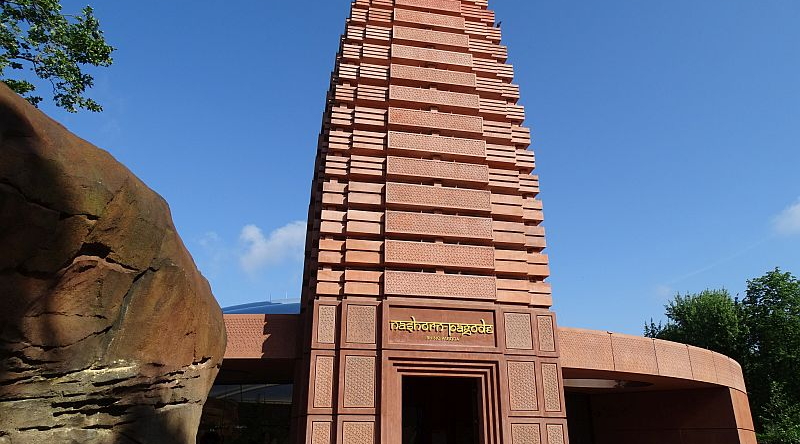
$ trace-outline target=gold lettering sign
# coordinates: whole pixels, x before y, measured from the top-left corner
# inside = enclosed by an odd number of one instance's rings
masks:
[[[389,320],[389,326],[390,330],[397,331],[404,331],[409,333],[416,332],[443,333],[447,333],[447,337],[455,337],[452,335],[470,336],[474,334],[485,335],[489,335],[494,334],[494,325],[486,323],[484,319],[481,319],[479,324],[459,323],[432,321],[417,321],[414,316],[410,316],[410,320]]]

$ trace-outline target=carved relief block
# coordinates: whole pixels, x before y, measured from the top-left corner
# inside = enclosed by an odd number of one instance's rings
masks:
[[[535,366],[535,362],[508,361],[507,365],[508,369],[509,393],[511,410],[516,411],[534,411],[538,409],[538,403],[536,391]]]
[[[540,424],[511,424],[512,434],[512,444],[541,444],[540,428]]]
[[[344,407],[359,408],[372,408],[375,404],[375,357],[350,355],[345,357],[344,394]]]
[[[448,154],[479,159],[486,155],[486,145],[484,141],[479,140],[440,136],[398,132],[390,131],[388,137],[388,149],[393,150],[415,151],[418,152],[431,153]]]
[[[547,434],[548,444],[565,444],[564,427],[559,424],[547,424]]]
[[[436,265],[464,269],[481,269],[490,270],[494,268],[494,248],[477,246],[422,242],[418,242],[387,240],[384,247],[384,261],[388,264],[403,264]]]
[[[559,372],[556,364],[552,363],[543,363],[541,367],[543,385],[544,403],[545,411],[552,412],[556,412],[561,410],[561,400],[560,395],[561,391],[559,381]]]
[[[391,271],[386,270],[384,277],[384,293],[388,295],[409,296],[425,296],[463,298],[486,300],[494,300],[496,288],[494,277],[427,273]]]
[[[483,120],[481,117],[428,111],[397,108],[389,108],[388,118],[389,125],[401,126],[418,128],[447,130],[475,134],[483,132]]]
[[[334,356],[317,356],[314,368],[315,373],[314,380],[314,399],[313,404],[315,408],[328,408],[332,407],[333,382],[334,360]]]
[[[461,12],[461,5],[460,1],[450,0],[396,0],[395,4],[398,6],[407,6],[452,12]]]
[[[331,444],[331,423],[326,421],[314,421],[311,428],[312,430],[311,435],[311,444]]]
[[[346,444],[374,444],[375,441],[374,422],[358,421],[345,421],[342,426],[342,442]]]
[[[346,339],[348,343],[374,344],[376,340],[376,330],[377,322],[376,307],[371,305],[348,305],[347,310]]]
[[[407,65],[391,64],[390,73],[391,78],[412,81],[416,83],[421,83],[428,84],[433,83],[451,85],[474,88],[476,85],[476,76],[474,73],[454,71],[432,68],[419,67]]]
[[[318,305],[317,330],[317,339],[318,343],[331,344],[335,343],[336,323],[336,315],[337,307],[333,305]]]
[[[441,45],[467,48],[469,45],[469,37],[463,34],[452,33],[400,26],[393,27],[393,38],[399,40],[408,40],[436,45]]]
[[[392,85],[389,90],[389,99],[404,102],[411,102],[443,106],[474,109],[480,106],[479,96],[472,94],[461,93],[438,90]]]
[[[427,13],[417,11],[401,9],[395,9],[394,21],[407,22],[424,25],[462,30],[464,29],[465,22],[464,18],[455,16]]]
[[[491,211],[491,193],[487,191],[418,185],[393,183],[386,183],[386,204],[397,204],[407,206],[430,208],[443,208],[462,209],[480,211]]]
[[[539,338],[539,348],[541,351],[554,352],[556,347],[553,320],[552,316],[537,316],[537,327]]]
[[[400,157],[389,156],[387,159],[387,168],[386,172],[388,177],[410,177],[414,178],[421,177],[433,179],[447,179],[466,182],[487,183],[489,179],[489,171],[486,165],[442,161],[436,160],[428,160]]]
[[[410,234],[438,237],[450,237],[462,239],[492,239],[493,234],[492,227],[492,219],[484,218],[424,213],[401,212],[391,210],[386,212],[385,223],[385,233]]]
[[[506,347],[510,349],[516,349],[533,350],[533,341],[531,327],[531,315],[527,313],[505,313],[505,329]]]

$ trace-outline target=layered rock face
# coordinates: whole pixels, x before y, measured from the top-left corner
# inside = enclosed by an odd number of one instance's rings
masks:
[[[0,84],[0,443],[194,443],[201,410],[224,353],[225,332],[221,310],[176,232],[166,202],[108,154],[74,135]]]

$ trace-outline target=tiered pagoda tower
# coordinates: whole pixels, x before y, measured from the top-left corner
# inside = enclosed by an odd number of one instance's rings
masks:
[[[495,19],[485,0],[355,0],[346,25],[331,82],[317,154],[309,215],[302,307],[302,360],[295,386],[295,431],[298,444],[399,444],[410,439],[406,425],[413,381],[467,381],[475,385],[477,444],[566,444],[567,434],[556,325],[549,283],[541,203],[536,197],[539,190],[528,128],[523,127],[524,110],[517,102],[519,95]],[[428,400],[444,412],[459,408],[463,390],[454,390],[453,396]],[[413,392],[417,403],[426,393]]]

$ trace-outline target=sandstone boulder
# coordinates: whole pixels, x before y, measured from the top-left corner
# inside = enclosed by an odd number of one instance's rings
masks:
[[[194,443],[202,407],[224,354],[225,332],[221,310],[176,232],[166,202],[106,152],[73,135],[0,83],[0,443]]]

